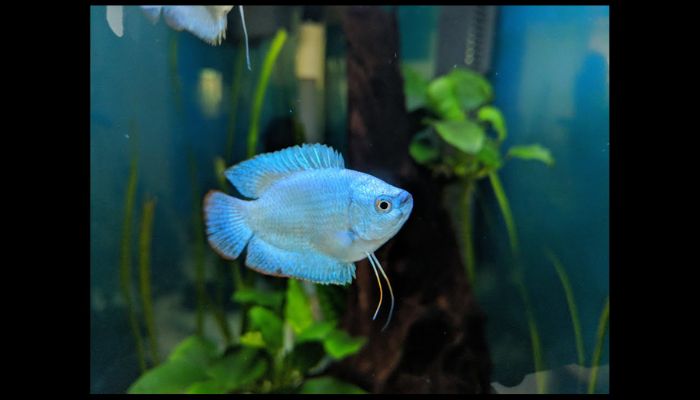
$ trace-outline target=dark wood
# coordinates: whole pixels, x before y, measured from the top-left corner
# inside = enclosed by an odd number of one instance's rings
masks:
[[[375,7],[352,6],[347,8],[343,17],[343,27],[347,41],[348,104],[348,163],[351,168],[372,174],[412,193],[414,200],[413,214],[399,233],[376,253],[391,281],[396,295],[396,306],[393,319],[386,331],[380,332],[388,313],[388,292],[385,288],[385,303],[376,322],[371,321],[378,299],[377,283],[368,261],[357,262],[357,281],[353,284],[342,326],[352,334],[368,336],[368,343],[361,352],[334,367],[332,373],[357,384],[375,393],[484,393],[489,391],[491,365],[485,337],[485,316],[478,306],[467,280],[454,228],[442,203],[444,183],[432,179],[429,172],[418,167],[410,158],[408,148],[414,129],[405,108],[402,77],[399,66],[399,40],[396,14]]]

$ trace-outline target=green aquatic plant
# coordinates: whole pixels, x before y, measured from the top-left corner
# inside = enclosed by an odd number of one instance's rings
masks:
[[[222,303],[217,304],[210,299],[206,291],[205,276],[205,261],[204,256],[207,242],[204,236],[204,224],[202,218],[202,204],[201,200],[203,195],[199,189],[199,185],[197,177],[197,169],[194,155],[190,153],[190,162],[191,184],[193,197],[192,206],[193,208],[192,215],[194,238],[195,286],[197,297],[197,310],[196,317],[197,335],[203,336],[204,327],[205,309],[210,308],[215,321],[226,343],[231,343],[232,338],[229,325],[228,325]]]
[[[233,150],[236,124],[238,112],[238,106],[240,95],[241,80],[244,62],[244,52],[239,51],[234,64],[233,76],[230,93],[231,97],[227,137],[225,148],[225,160],[231,161],[233,156]]]
[[[195,156],[190,152],[189,162],[190,160],[190,168],[193,205],[192,214],[192,218],[194,237],[193,243],[194,247],[195,286],[196,294],[196,331],[199,336],[203,335],[204,327],[205,307],[207,303],[206,299],[205,282],[205,263],[204,258],[205,244],[203,232],[204,227],[201,215],[200,204],[201,194],[198,185]]]
[[[551,167],[555,162],[549,151],[540,145],[511,146],[503,156],[499,149],[508,136],[505,120],[500,110],[491,104],[494,96],[492,86],[483,76],[469,69],[457,68],[446,74],[429,81],[410,68],[403,67],[407,99],[418,108],[413,113],[423,113],[422,123],[425,128],[413,138],[409,148],[410,155],[417,163],[431,169],[435,175],[445,175],[450,178],[456,178],[464,189],[462,200],[462,236],[464,241],[466,273],[472,283],[476,282],[476,274],[471,215],[472,201],[477,180],[488,177],[503,213],[512,247],[517,253],[519,249],[514,223],[509,207],[505,207],[507,200],[496,172],[511,158],[540,161]]]
[[[596,346],[592,357],[591,370],[591,374],[589,382],[588,391],[589,394],[594,394],[597,380],[599,366],[602,355],[603,347],[609,319],[609,296],[608,296],[599,320]]]
[[[151,353],[151,363],[156,366],[159,362],[158,344],[155,321],[154,320],[153,307],[150,278],[150,248],[153,230],[152,230],[155,206],[155,200],[151,199],[145,202],[143,208],[139,242],[139,284],[146,329],[149,341],[149,346]]]
[[[174,93],[175,105],[179,114],[182,114],[184,107],[182,93],[182,84],[178,69],[178,41],[179,36],[175,30],[170,30],[168,36],[168,66],[172,89]]]
[[[273,39],[268,52],[264,60],[257,86],[255,91],[251,113],[247,145],[247,154],[249,158],[255,155],[258,141],[260,118],[265,94],[272,71],[276,64],[277,58],[287,38],[287,33],[285,29],[279,29]]]
[[[402,67],[407,101],[417,107],[411,114],[423,116],[421,122],[424,129],[414,137],[408,150],[415,162],[429,169],[436,175],[442,175],[457,181],[459,186],[463,189],[459,213],[467,277],[472,285],[476,284],[476,267],[473,238],[472,208],[477,181],[487,178],[492,188],[505,223],[513,259],[513,279],[524,304],[529,328],[534,362],[536,371],[545,370],[541,343],[532,305],[524,281],[521,264],[519,242],[515,223],[508,200],[497,172],[511,158],[540,161],[549,166],[554,166],[554,160],[548,149],[538,144],[512,146],[502,156],[501,147],[507,136],[507,129],[504,117],[499,109],[491,104],[494,97],[493,89],[489,81],[475,71],[457,67],[448,73],[429,81],[408,67]],[[537,374],[537,386],[540,393],[544,392],[546,384],[543,377]]]
[[[165,362],[143,374],[129,389],[129,393],[328,393],[365,393],[362,389],[329,376],[320,375],[330,362],[340,360],[358,352],[366,342],[365,338],[351,337],[345,332],[337,328],[334,321],[314,319],[310,306],[310,300],[301,283],[289,278],[285,291],[274,290],[246,289],[234,292],[232,299],[236,303],[249,305],[249,329],[240,337],[240,341],[219,351],[215,343],[199,335],[190,336],[176,347]]]
[[[554,266],[565,293],[574,331],[576,345],[578,365],[582,366],[585,365],[585,352],[582,332],[577,307],[568,275],[563,265],[556,255],[550,250],[546,248],[545,253]]]
[[[125,197],[125,206],[119,270],[120,280],[120,287],[126,306],[128,319],[130,328],[135,341],[137,355],[140,369],[142,372],[146,370],[146,361],[143,343],[138,322],[132,291],[132,276],[131,272],[132,268],[131,252],[133,212],[136,194],[136,188],[138,176],[138,162],[137,155],[134,154],[131,161],[130,170]]]

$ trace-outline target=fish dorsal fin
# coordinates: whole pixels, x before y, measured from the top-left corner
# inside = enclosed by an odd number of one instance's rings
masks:
[[[342,155],[331,148],[321,144],[303,144],[303,145],[290,147],[276,152],[261,154],[249,160],[240,163],[226,170],[225,175],[244,197],[257,198],[274,182],[295,172],[306,170],[333,168],[344,169],[344,161]]]

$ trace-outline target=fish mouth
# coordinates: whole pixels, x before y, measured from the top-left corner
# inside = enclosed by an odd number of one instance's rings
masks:
[[[399,207],[402,213],[403,214],[407,216],[407,215],[411,213],[413,206],[413,198],[411,194],[405,191],[400,195],[399,200]]]
[[[398,201],[399,199],[399,206],[403,208],[406,205],[413,202],[413,199],[411,194],[406,191],[403,191],[399,196]]]

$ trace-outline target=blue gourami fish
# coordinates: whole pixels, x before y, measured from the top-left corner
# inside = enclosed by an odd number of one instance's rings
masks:
[[[227,14],[233,9],[233,5],[215,5],[213,6],[141,6],[142,11],[153,23],[157,22],[161,13],[167,24],[175,30],[187,30],[208,43],[214,45],[219,45],[225,37],[227,22]],[[107,6],[107,20],[110,27],[115,34],[120,37],[123,35],[123,6]],[[246,25],[242,6],[238,6],[245,40],[247,68],[251,69]]]
[[[396,234],[409,217],[413,206],[412,194],[370,175],[345,168],[342,156],[331,148],[320,144],[304,144],[260,155],[229,168],[225,173],[228,179],[247,200],[240,199],[212,190],[206,196],[204,202],[205,222],[210,245],[224,258],[235,259],[247,248],[245,266],[264,274],[301,279],[321,284],[349,284],[355,276],[355,262],[368,257],[380,288],[380,299],[373,317],[375,320],[382,302],[382,287],[377,268],[381,272],[388,285],[391,296],[391,308],[384,329],[390,321],[394,304],[393,290],[374,252]]]

